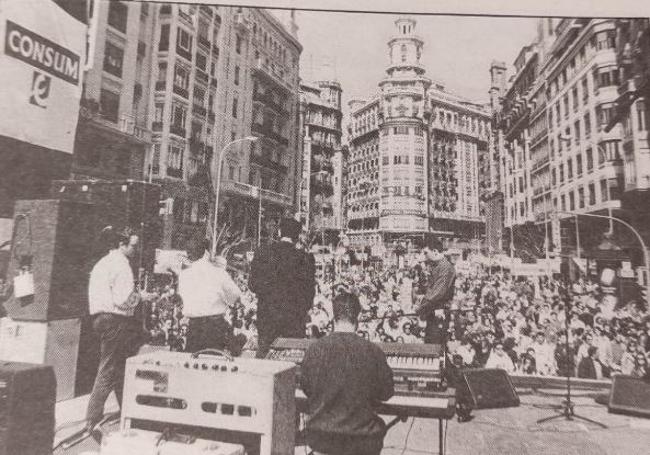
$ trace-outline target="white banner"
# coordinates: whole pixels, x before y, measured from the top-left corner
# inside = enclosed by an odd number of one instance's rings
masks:
[[[86,25],[76,20],[50,0],[0,0],[0,105],[3,109],[0,131],[1,135],[55,150],[72,153],[77,123],[81,93],[86,36]]]

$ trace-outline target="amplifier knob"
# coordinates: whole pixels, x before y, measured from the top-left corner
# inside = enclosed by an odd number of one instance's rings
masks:
[[[236,372],[238,371],[238,367],[237,366],[233,366],[231,369],[232,372]]]
[[[226,365],[222,365],[221,367],[221,371],[223,372],[227,371],[227,367]]]
[[[208,369],[208,365],[204,363],[203,365],[202,363],[202,368],[203,370],[207,370]]]
[[[197,369],[199,368],[199,364],[198,363],[194,363],[193,367],[195,368],[193,369]]]
[[[190,363],[189,362],[185,362],[184,366],[185,368],[189,368],[190,367]]]
[[[212,370],[217,371],[218,371],[219,366],[215,364],[216,365],[212,365]]]

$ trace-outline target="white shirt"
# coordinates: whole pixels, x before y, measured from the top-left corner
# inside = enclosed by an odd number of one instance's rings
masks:
[[[493,368],[500,369],[504,370],[509,373],[513,373],[515,368],[511,358],[505,352],[500,355],[494,351],[490,354],[486,363],[485,368]]]
[[[213,265],[207,255],[191,264],[189,268],[185,269],[179,274],[178,283],[178,293],[183,301],[183,315],[190,318],[212,316],[225,314],[228,306],[234,304],[241,296],[241,291],[226,271]]]
[[[111,313],[127,316],[132,316],[134,307],[139,303],[137,299],[127,302],[129,296],[134,290],[134,280],[133,273],[127,258],[120,250],[114,249],[96,263],[91,272],[88,287],[89,310],[90,314]]]

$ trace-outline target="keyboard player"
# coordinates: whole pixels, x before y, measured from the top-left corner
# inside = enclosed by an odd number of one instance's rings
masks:
[[[301,368],[301,387],[307,397],[308,420],[306,426],[306,442],[317,455],[380,455],[386,430],[386,425],[376,412],[376,405],[391,398],[394,392],[393,374],[380,347],[356,335],[358,315],[361,309],[357,296],[343,291],[333,299],[334,332],[310,345],[306,351]]]

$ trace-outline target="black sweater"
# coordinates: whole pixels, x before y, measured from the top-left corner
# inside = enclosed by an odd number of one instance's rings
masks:
[[[308,399],[309,420],[307,426],[308,432],[365,437],[383,437],[385,432],[385,424],[375,411],[377,402],[389,399],[394,393],[393,375],[385,356],[379,347],[353,333],[335,332],[310,345],[306,352],[301,368],[301,386]]]

